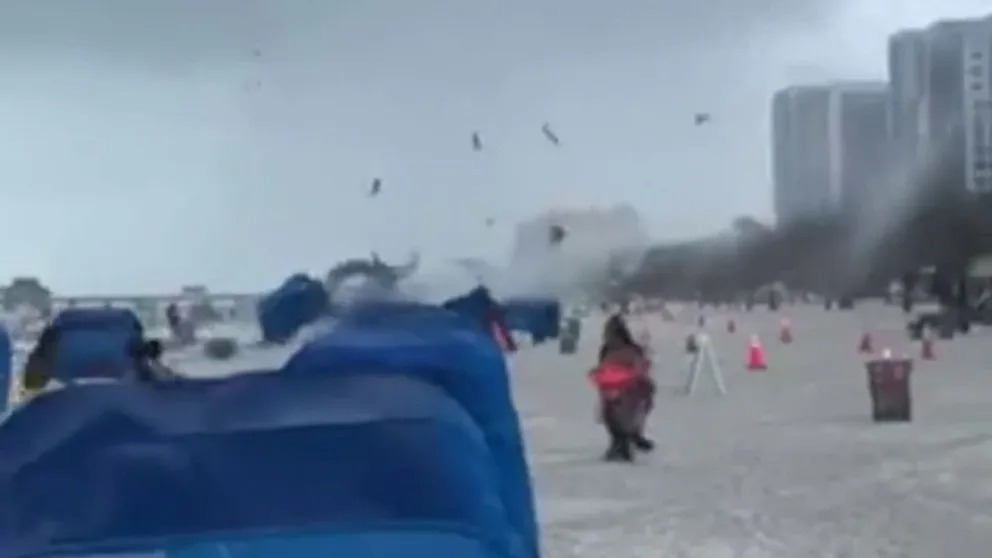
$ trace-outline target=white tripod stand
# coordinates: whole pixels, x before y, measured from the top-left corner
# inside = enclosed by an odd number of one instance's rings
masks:
[[[704,369],[708,369],[713,379],[715,386],[721,395],[726,395],[727,391],[721,368],[710,337],[706,332],[694,333],[696,351],[690,356],[688,381],[686,387],[686,395],[692,395],[699,381],[699,377]]]

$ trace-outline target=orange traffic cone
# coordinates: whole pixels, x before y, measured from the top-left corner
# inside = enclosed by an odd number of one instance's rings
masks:
[[[866,354],[871,354],[873,351],[873,340],[871,335],[869,332],[865,332],[862,337],[858,348],[859,352]]]
[[[751,338],[748,349],[746,366],[748,371],[762,371],[767,370],[767,364],[765,352],[757,335],[753,335]]]
[[[727,332],[732,334],[736,332],[736,324],[735,322],[732,318],[728,320],[726,328]]]
[[[783,318],[780,323],[780,332],[779,337],[781,342],[785,344],[790,344],[793,340],[793,336],[792,332],[791,323],[787,318]]]

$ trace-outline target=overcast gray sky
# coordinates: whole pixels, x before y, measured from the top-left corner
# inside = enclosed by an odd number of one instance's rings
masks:
[[[432,261],[455,256],[505,257],[513,222],[554,206],[631,204],[640,209],[654,236],[668,238],[715,232],[740,213],[769,218],[768,105],[772,91],[795,81],[883,77],[887,33],[942,17],[980,14],[985,0],[226,0],[0,0],[0,231],[7,239],[0,254],[2,275],[36,274],[60,292],[172,292],[182,283],[205,282],[216,290],[268,288],[294,270],[322,271],[339,259],[376,251],[399,260],[417,248]],[[555,150],[539,134],[542,122],[552,122],[564,145]],[[371,201],[365,194],[374,176],[384,179],[382,195]],[[713,113],[712,123],[696,129],[691,118],[699,110]],[[487,147],[473,153],[468,138],[478,129]]]

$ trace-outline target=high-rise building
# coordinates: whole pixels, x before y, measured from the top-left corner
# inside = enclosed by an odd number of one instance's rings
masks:
[[[777,92],[773,99],[772,111],[774,202],[776,217],[779,223],[786,223],[826,211],[829,205],[829,117],[830,103],[828,89],[820,86],[796,86]]]
[[[939,173],[942,184],[976,193],[992,193],[992,18],[938,21],[924,29],[902,31],[889,38],[889,70],[892,86],[890,104],[892,111],[891,133],[898,149],[899,159],[911,171],[905,179],[912,180],[920,173]]]
[[[860,211],[871,210],[875,198],[885,194],[888,187],[888,175],[891,146],[889,138],[889,88],[886,82],[839,83],[831,88],[831,198],[834,210],[849,216],[856,216]]]
[[[888,42],[888,71],[890,84],[889,115],[889,131],[892,150],[892,162],[895,169],[905,171],[898,176],[901,183],[917,174],[917,165],[921,164],[920,153],[923,136],[923,108],[926,95],[927,50],[926,31],[913,29],[901,31],[891,36]]]
[[[888,150],[888,85],[881,82],[843,82],[830,84],[795,86],[775,93],[772,110],[774,198],[776,218],[782,224],[813,217],[853,211],[862,205],[879,185]]]
[[[927,29],[926,133],[925,138],[927,157],[940,162],[940,168],[950,184],[962,184],[967,191],[975,193],[992,193],[992,85],[990,67],[992,60],[992,20],[939,21]]]

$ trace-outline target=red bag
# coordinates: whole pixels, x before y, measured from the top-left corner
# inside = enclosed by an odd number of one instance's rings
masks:
[[[619,393],[635,384],[641,376],[636,370],[630,367],[614,363],[606,363],[593,370],[590,374],[591,381],[604,397],[611,398],[616,397]]]

